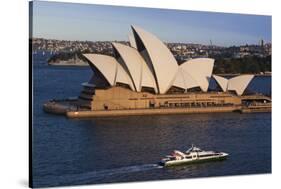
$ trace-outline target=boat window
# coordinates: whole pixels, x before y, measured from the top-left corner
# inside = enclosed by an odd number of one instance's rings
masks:
[[[215,154],[208,154],[204,155],[199,155],[199,157],[204,157],[213,156]]]

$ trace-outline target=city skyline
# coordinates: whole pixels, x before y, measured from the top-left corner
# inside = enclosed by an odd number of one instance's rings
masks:
[[[113,41],[117,40],[124,41],[128,41],[128,36],[124,34],[129,31],[131,25],[135,25],[140,26],[157,35],[162,40],[166,42],[195,43],[209,45],[211,40],[214,45],[227,46],[249,44],[258,44],[261,39],[271,43],[271,16],[252,15],[225,13],[204,12],[194,11],[131,7],[83,4],[36,1],[33,4],[33,37],[63,40],[96,41]]]

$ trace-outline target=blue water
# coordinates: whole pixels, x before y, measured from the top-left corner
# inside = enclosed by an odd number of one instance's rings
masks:
[[[88,80],[92,74],[90,68],[84,67],[48,67],[44,59],[35,60],[33,75],[34,86],[33,141],[33,169],[34,187],[38,187],[72,185],[102,183],[187,178],[247,174],[271,173],[271,113],[253,113],[249,114],[229,113],[197,114],[161,116],[141,116],[106,118],[84,119],[68,119],[62,116],[47,114],[42,111],[42,104],[52,98],[64,98],[72,96],[77,96],[82,88],[80,84]],[[168,168],[162,168],[156,164],[162,157],[175,149],[186,150],[192,143],[203,149],[223,151],[230,154],[230,158],[224,161]],[[271,94],[271,77],[257,77],[251,83],[248,89]]]

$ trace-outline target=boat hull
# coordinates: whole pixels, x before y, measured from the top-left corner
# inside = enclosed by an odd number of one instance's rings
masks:
[[[214,161],[221,161],[227,159],[227,156],[217,156],[219,157],[206,158],[202,159],[184,160],[179,160],[163,162],[158,163],[162,166],[168,167],[182,165],[193,164],[209,162]]]

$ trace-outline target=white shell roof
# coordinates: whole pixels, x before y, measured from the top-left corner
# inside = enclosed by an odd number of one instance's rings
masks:
[[[202,91],[207,92],[209,85],[209,81],[212,74],[214,63],[214,59],[208,58],[196,58],[187,61],[180,65],[180,67],[190,75],[195,80],[202,90]]]
[[[132,26],[132,28],[137,34],[141,40],[145,47],[149,55],[153,68],[157,82],[159,90],[159,93],[164,94],[164,92],[165,94],[172,84],[178,69],[178,65],[174,57],[170,51],[164,43],[155,36],[152,34],[136,26]]]
[[[123,60],[136,87],[136,91],[140,91],[141,75],[142,63],[140,62],[144,60],[142,58],[137,51],[125,45],[117,43],[112,43],[113,47],[117,50]]]
[[[117,85],[116,84],[117,82],[121,83],[128,84],[133,91],[134,89],[132,81],[127,73],[122,66],[118,63],[116,59],[110,56],[97,54],[83,54],[90,62],[90,63],[98,69],[103,75],[111,86]]]
[[[142,67],[142,72],[141,87],[149,87],[154,89],[157,94],[158,92],[158,91],[155,79],[151,71],[145,62],[143,62]]]
[[[191,74],[189,74],[184,70],[180,67],[179,67],[177,72],[176,77],[173,83],[173,86],[175,86],[186,90],[187,89],[191,88],[196,87],[198,86],[197,82],[192,78],[193,77],[189,75]]]
[[[114,57],[104,55],[96,54],[83,54],[91,63],[93,65],[102,73],[108,82],[111,86],[115,85],[115,77],[117,70],[117,62]]]
[[[239,95],[242,95],[250,82],[254,77],[254,75],[242,75],[234,77],[230,79],[229,78],[228,85],[228,90],[232,90],[237,91],[235,92]]]
[[[127,73],[122,66],[118,63],[117,64],[117,68],[116,79],[115,84],[119,82],[120,83],[128,84],[133,91],[134,89],[134,87],[132,81]]]
[[[112,43],[114,47],[118,52],[126,65],[126,66],[130,73],[132,79],[136,87],[136,90],[139,92],[143,86],[148,87],[154,88],[154,89],[157,93],[157,89],[155,80],[152,73],[151,72],[146,63],[142,57],[137,50],[131,47],[118,43]]]
[[[130,41],[132,47],[117,43],[112,43],[115,49],[117,50],[121,57],[122,65],[113,57],[99,54],[83,54],[95,68],[99,70],[111,86],[115,86],[117,82],[121,83],[128,84],[132,90],[141,91],[141,87],[150,87],[155,89],[156,93],[160,93],[163,94],[167,92],[172,85],[180,88],[187,89],[199,86],[203,91],[207,92],[209,85],[209,81],[212,74],[214,63],[214,59],[208,58],[198,58],[189,60],[178,66],[178,65],[174,57],[165,44],[160,41],[157,37],[136,26],[131,26],[138,40],[135,40],[134,36],[129,37]],[[252,75],[243,75],[228,79],[213,74],[214,78],[221,87],[223,91],[234,90],[238,95],[242,95],[244,91],[254,76]],[[149,58],[146,62],[139,52],[133,47],[137,47],[136,42],[140,40],[146,50],[140,53],[148,54]]]
[[[219,85],[224,92],[226,92],[227,91],[228,79],[225,78],[217,75],[213,75],[213,77]]]
[[[134,38],[133,34],[130,34],[128,35],[130,46],[136,49],[137,49],[135,38]]]

